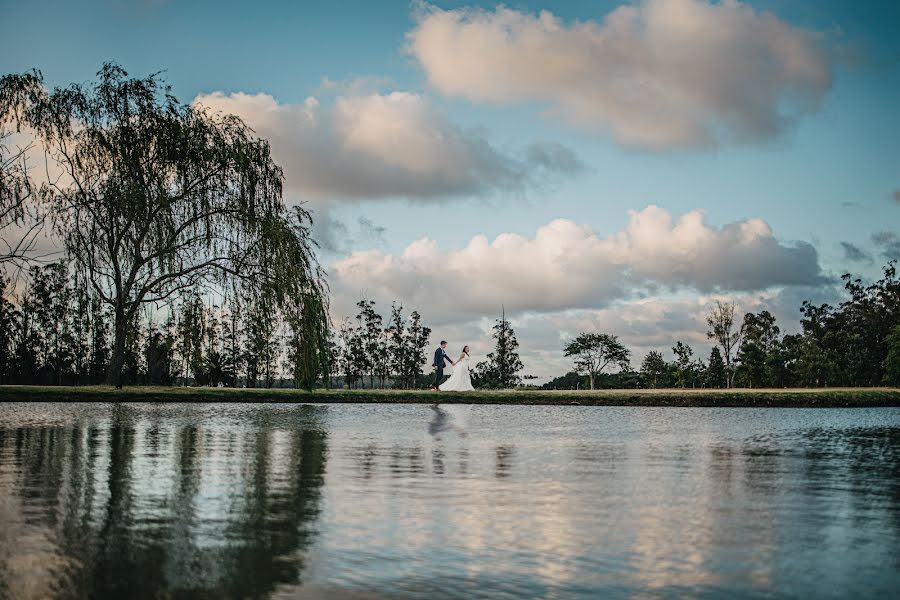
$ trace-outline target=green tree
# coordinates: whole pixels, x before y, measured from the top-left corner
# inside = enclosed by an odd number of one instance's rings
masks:
[[[243,359],[241,349],[242,345],[241,330],[241,305],[236,294],[228,302],[228,311],[222,320],[223,358],[224,364],[223,371],[225,375],[225,384],[229,387],[237,387],[239,375],[243,364]]]
[[[243,356],[246,369],[246,381],[248,387],[257,387],[261,377],[264,387],[271,387],[275,378],[275,366],[277,358],[280,353],[280,345],[276,337],[275,308],[270,298],[264,296],[251,299],[245,302],[244,319],[245,344]]]
[[[796,372],[800,384],[806,387],[822,387],[833,385],[837,380],[838,367],[829,355],[813,338],[805,337],[800,346],[796,366]]]
[[[72,300],[74,305],[69,312],[71,339],[70,343],[73,366],[73,383],[78,384],[89,383],[88,374],[88,368],[90,353],[90,332],[91,322],[89,289],[76,272],[72,292]]]
[[[388,326],[385,331],[387,336],[387,356],[389,360],[389,371],[395,375],[395,387],[406,387],[405,371],[407,360],[408,346],[406,342],[406,321],[402,313],[403,307],[394,302],[391,307],[391,315]]]
[[[38,354],[42,345],[42,340],[33,326],[33,308],[30,294],[26,293],[20,302],[20,317],[15,350],[15,379],[17,383],[32,384],[37,382],[38,372]]]
[[[282,171],[272,160],[268,142],[256,138],[237,116],[211,114],[201,107],[179,103],[157,75],[135,80],[116,64],[104,65],[98,81],[90,86],[76,84],[46,93],[43,88],[20,100],[19,113],[67,174],[67,178],[51,183],[46,191],[55,224],[76,267],[84,272],[97,296],[113,310],[113,341],[109,381],[121,388],[130,327],[142,306],[154,304],[195,286],[235,278],[260,291],[265,291],[285,313],[317,318],[316,328],[327,330],[326,301],[321,273],[311,248],[308,213],[298,206],[290,213],[282,203]],[[4,88],[21,86],[27,74],[4,79]],[[318,310],[301,311],[304,302],[316,303]]]
[[[382,350],[382,318],[375,310],[375,302],[370,300],[360,300],[357,304],[359,311],[356,316],[357,326],[357,339],[353,346],[355,359],[359,368],[369,376],[370,388],[374,388],[374,382],[379,355]]]
[[[726,387],[730,388],[734,386],[735,366],[734,362],[735,349],[740,347],[740,343],[743,333],[743,329],[734,330],[734,317],[735,307],[734,303],[724,303],[718,300],[715,307],[708,314],[706,320],[708,326],[707,337],[714,340],[719,346],[724,359],[726,375]]]
[[[640,372],[646,383],[653,389],[667,387],[668,367],[666,362],[661,352],[657,351],[650,351],[644,358],[641,365]]]
[[[582,375],[574,371],[570,371],[564,375],[554,378],[545,384],[540,388],[550,390],[572,390],[583,389],[586,385],[585,377]]]
[[[618,365],[620,369],[625,370],[629,367],[629,352],[619,341],[617,336],[609,334],[582,333],[565,347],[565,357],[574,357],[575,372],[588,375],[590,390],[595,389],[595,379],[607,367],[611,365]]]
[[[708,387],[717,388],[727,387],[726,367],[718,346],[714,346],[711,351],[709,360],[705,372],[705,382]]]
[[[495,344],[494,350],[487,354],[485,361],[479,362],[473,372],[473,384],[480,387],[507,389],[515,387],[521,382],[521,378],[518,374],[524,367],[517,351],[519,345],[513,329],[505,316],[505,309],[501,314],[501,318],[496,320],[492,334]]]
[[[330,331],[318,327],[319,315],[307,315],[304,311],[319,310],[318,306],[312,302],[308,302],[303,305],[299,314],[291,317],[289,321],[291,336],[288,344],[292,377],[295,387],[310,390],[314,387],[320,375],[324,378],[328,378],[331,371]],[[312,337],[317,339],[308,339]]]
[[[900,387],[900,326],[896,326],[893,330],[887,337],[887,352],[886,357],[883,363],[884,374],[883,379],[884,384],[893,386]]]
[[[192,378],[195,384],[202,384],[205,380],[205,369],[202,344],[204,337],[205,320],[204,315],[205,307],[202,300],[198,294],[195,292],[184,296],[181,303],[179,321],[177,326],[178,352],[181,359],[183,380],[186,385],[188,378]]]
[[[429,343],[431,329],[423,324],[420,313],[414,310],[410,315],[409,325],[404,340],[405,351],[404,356],[404,364],[402,372],[402,377],[408,389],[416,387],[418,379],[422,372],[422,367],[426,360],[426,349]]]
[[[350,390],[362,378],[363,368],[358,361],[359,334],[349,319],[345,318],[342,322],[339,330],[340,352],[340,361],[344,378],[345,384]]]
[[[12,382],[15,371],[15,341],[18,328],[19,314],[14,304],[9,301],[8,297],[11,293],[11,282],[0,273],[0,384],[7,384]]]
[[[171,385],[172,379],[174,338],[169,332],[159,330],[151,323],[148,327],[148,333],[146,337],[145,354],[144,361],[146,365],[146,384],[151,385]]]
[[[775,317],[766,309],[757,314],[751,313],[745,313],[742,329],[744,334],[738,353],[737,360],[740,364],[738,373],[748,387],[770,387],[774,381],[773,362],[777,360],[776,353],[780,340],[780,330],[776,323]]]
[[[90,307],[90,356],[88,368],[88,380],[93,385],[101,383],[107,377],[109,358],[108,327],[102,304],[98,299],[92,297]]]
[[[677,382],[678,386],[684,389],[688,381],[691,377],[693,362],[692,363],[693,349],[689,346],[678,340],[676,344],[672,349],[675,355],[675,364],[677,375]]]

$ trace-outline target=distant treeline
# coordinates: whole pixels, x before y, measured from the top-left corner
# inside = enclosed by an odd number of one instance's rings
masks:
[[[270,387],[274,385],[301,385],[304,355],[297,351],[303,331],[296,333],[272,303],[263,298],[245,294],[238,288],[218,297],[218,305],[201,295],[202,287],[182,294],[170,303],[138,313],[128,326],[123,374],[125,385],[169,385],[180,384],[217,386]],[[112,311],[92,294],[87,282],[67,262],[31,267],[23,290],[15,296],[9,279],[0,279],[0,384],[81,385],[101,384],[108,381],[112,347]]]
[[[716,342],[707,360],[698,359],[690,346],[678,340],[672,348],[676,360],[668,362],[658,350],[647,353],[637,371],[630,368],[629,353],[613,335],[581,334],[581,347],[570,344],[566,353],[576,357],[576,370],[543,385],[548,389],[588,389],[592,368],[595,388],[635,388],[818,387],[900,385],[900,286],[893,261],[884,268],[882,279],[868,286],[848,275],[843,277],[848,299],[837,305],[802,303],[801,332],[783,335],[771,312],[746,313],[742,320],[734,319],[734,305],[720,303],[709,313],[707,336]],[[302,386],[308,355],[302,352],[304,331],[296,332],[271,303],[235,288],[229,292],[203,295],[203,287],[184,293],[167,304],[139,313],[128,327],[123,382],[130,385],[192,385],[240,387]],[[112,338],[110,309],[92,295],[87,281],[67,262],[58,262],[30,268],[26,282],[16,294],[8,278],[0,281],[0,384],[98,385],[108,380]],[[417,389],[429,386],[431,332],[415,309],[407,316],[396,301],[386,319],[379,313],[373,300],[360,300],[356,317],[344,320],[329,336],[325,372],[314,384],[321,387]],[[518,342],[504,313],[493,328],[494,350],[473,368],[473,382],[480,388],[511,388],[522,384]],[[598,364],[617,364],[625,367],[608,374]],[[605,361],[591,363],[591,352]]]
[[[847,275],[842,277],[848,298],[836,306],[826,304],[816,305],[806,301],[801,306],[801,332],[794,334],[783,334],[771,312],[746,313],[740,322],[734,319],[734,304],[719,304],[709,313],[707,336],[716,343],[707,360],[696,358],[692,347],[678,340],[672,348],[676,360],[667,362],[660,351],[651,351],[643,359],[638,372],[626,367],[615,373],[594,372],[594,386],[598,388],[715,388],[736,387],[751,388],[900,386],[900,282],[897,278],[896,264],[893,260],[883,270],[883,277],[871,285],[864,285],[860,279]],[[583,367],[544,384],[545,389],[585,389],[589,387],[589,374]],[[605,336],[612,339],[599,350],[603,358],[611,354],[609,347],[618,343],[614,336]],[[577,368],[585,364],[584,355],[574,354]]]
[[[297,351],[303,332],[296,332],[271,303],[244,293],[241,287],[206,295],[200,287],[167,303],[139,313],[128,328],[123,374],[125,385],[177,385],[245,387],[306,387],[296,374],[303,371],[304,352]],[[49,385],[94,385],[108,382],[112,338],[110,309],[92,295],[90,286],[69,263],[62,261],[31,267],[18,294],[8,279],[0,279],[0,384]],[[373,300],[358,301],[358,314],[341,322],[328,336],[326,371],[314,385],[326,387],[421,389],[430,386],[429,366],[431,329],[424,325],[420,313],[414,309],[407,317],[402,306],[395,302],[386,320],[379,312]],[[517,374],[522,368],[514,332],[504,314],[494,327],[495,349],[472,372],[478,387],[515,387],[522,380]]]
[[[296,352],[299,336],[272,304],[245,294],[239,286],[227,293],[203,294],[201,288],[185,293],[167,304],[140,312],[128,328],[123,377],[126,385],[182,385],[243,387],[301,387],[297,371],[302,369],[303,352]],[[107,383],[112,343],[112,318],[109,308],[92,295],[85,279],[65,261],[31,267],[21,291],[15,294],[8,278],[0,281],[0,384],[51,385],[93,385]],[[408,320],[395,302],[386,325],[373,301],[360,300],[358,315],[341,323],[338,331],[329,334],[327,372],[315,384],[321,386],[421,388],[429,384],[423,373],[431,331],[414,310]]]

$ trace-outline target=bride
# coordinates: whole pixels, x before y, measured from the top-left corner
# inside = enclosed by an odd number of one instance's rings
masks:
[[[439,386],[440,391],[474,391],[471,381],[469,360],[469,347],[465,345],[459,358],[455,363],[452,374],[444,383]]]

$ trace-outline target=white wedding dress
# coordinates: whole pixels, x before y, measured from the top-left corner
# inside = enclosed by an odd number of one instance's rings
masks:
[[[452,375],[442,384],[438,387],[442,391],[474,391],[473,385],[472,387],[469,363],[470,360],[467,354],[465,358],[459,361],[453,367]]]

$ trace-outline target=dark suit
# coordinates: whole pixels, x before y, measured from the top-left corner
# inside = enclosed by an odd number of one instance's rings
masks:
[[[449,361],[452,365],[452,362],[447,355],[443,348],[438,347],[435,352],[432,366],[436,368],[434,387],[438,387],[442,381],[443,377],[443,370],[445,365],[445,361]]]

